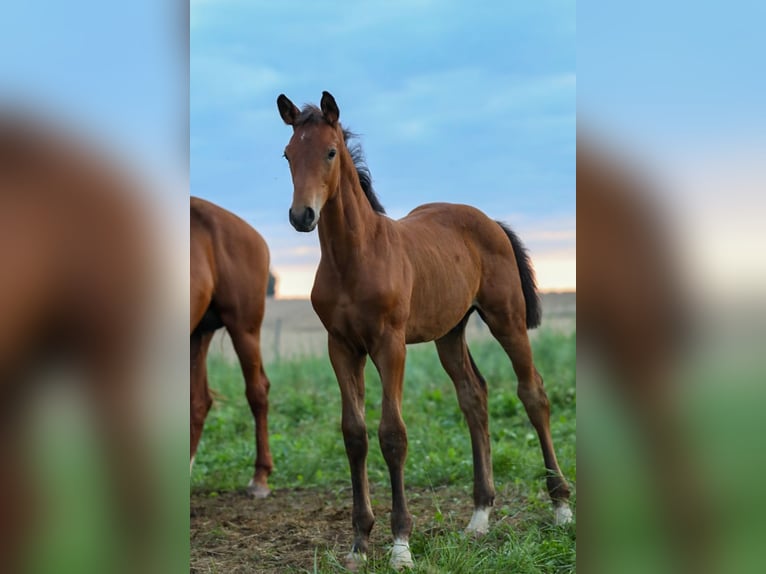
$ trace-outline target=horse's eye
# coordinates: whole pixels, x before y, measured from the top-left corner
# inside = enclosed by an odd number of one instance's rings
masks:
[[[286,153],[283,153],[283,157],[289,162],[290,161],[289,158]]]
[[[337,150],[333,148],[334,149],[330,149],[328,153],[328,159],[331,159],[335,157],[337,153]]]

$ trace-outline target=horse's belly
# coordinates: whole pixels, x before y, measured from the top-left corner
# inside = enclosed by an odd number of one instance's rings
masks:
[[[479,285],[480,278],[478,272],[474,272],[474,266],[469,267],[443,263],[437,266],[421,267],[414,283],[410,303],[409,315],[406,332],[407,342],[414,343],[435,340],[445,335],[461,321],[473,304]]]
[[[459,324],[471,307],[472,300],[466,298],[465,300],[451,302],[445,305],[418,305],[415,301],[411,309],[406,331],[406,342],[410,344],[431,341],[441,338]]]

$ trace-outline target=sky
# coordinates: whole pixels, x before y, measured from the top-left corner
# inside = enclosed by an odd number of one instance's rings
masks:
[[[129,2],[103,2],[99,0],[29,0],[24,2],[4,2],[0,16],[0,110],[25,108],[27,113],[39,115],[113,158],[142,184],[138,189],[150,208],[158,236],[156,252],[169,253],[172,263],[167,266],[169,290],[182,290],[186,297],[175,296],[174,303],[187,308],[189,268],[188,161],[188,57],[186,12],[178,1],[136,0]]]
[[[130,2],[102,2],[98,0],[68,0],[64,2],[49,0],[4,3],[0,20],[0,105],[21,103],[33,110],[40,111],[94,138],[127,157],[156,179],[184,179],[186,167],[187,86],[185,33],[177,3],[137,0]]]
[[[360,134],[376,190],[390,217],[400,218],[420,204],[437,201],[473,204],[493,218],[509,222],[530,249],[542,290],[574,289],[576,280],[575,241],[576,18],[574,1],[546,1],[533,3],[436,1],[333,3],[192,0],[190,16],[190,121],[191,193],[212,201],[242,217],[260,231],[269,244],[280,297],[305,297],[309,294],[319,256],[317,233],[299,234],[289,225],[287,214],[293,187],[282,152],[292,133],[277,113],[276,98],[282,92],[297,104],[318,103],[323,89],[332,93],[339,105],[341,124]]]
[[[596,133],[631,166],[656,185],[652,199],[663,213],[686,264],[682,266],[688,285],[716,304],[745,300],[742,293],[762,293],[766,280],[766,260],[761,249],[766,242],[766,227],[763,222],[766,211],[766,76],[764,69],[766,3],[749,0],[698,3],[647,0],[639,5],[610,2],[579,2],[577,45],[578,71],[577,108],[579,129]]]
[[[103,4],[94,0],[29,0],[5,5],[0,23],[0,104],[14,99],[49,110],[93,132],[174,183],[170,195],[183,197],[177,213],[187,230],[185,169],[187,98],[191,100],[192,191],[240,214],[261,230],[269,242],[282,288],[311,282],[318,255],[316,235],[297,234],[286,221],[292,186],[281,152],[291,132],[277,116],[275,98],[282,91],[297,103],[318,102],[322,89],[333,92],[341,108],[341,121],[361,134],[377,190],[389,213],[398,218],[423,201],[464,201],[512,224],[531,249],[542,287],[575,286],[575,93],[581,125],[599,125],[608,136],[651,155],[655,167],[664,163],[688,181],[680,208],[706,232],[734,238],[746,216],[757,221],[746,227],[763,231],[758,210],[741,208],[722,217],[724,207],[746,206],[763,188],[766,74],[762,74],[765,4],[742,0],[721,4],[580,2],[575,19],[575,2],[486,2],[468,7],[466,2],[434,1],[341,3],[269,2],[246,0],[190,0],[191,80],[187,86],[184,12],[175,0]],[[699,201],[694,194],[724,173],[746,180],[738,197],[732,184],[705,196],[719,201]]]

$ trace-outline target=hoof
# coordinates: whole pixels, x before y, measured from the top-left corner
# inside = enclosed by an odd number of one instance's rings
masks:
[[[571,523],[573,519],[573,515],[571,510],[567,503],[555,507],[554,512],[554,524],[557,526],[565,525]]]
[[[346,556],[343,563],[344,567],[348,570],[352,572],[356,572],[365,564],[367,559],[366,554],[358,552],[349,552]]]
[[[262,499],[268,497],[271,491],[267,485],[263,484],[258,484],[251,480],[246,490],[249,495],[253,497],[258,499]]]
[[[466,535],[477,537],[481,537],[488,533],[489,527],[489,518],[490,508],[476,508],[468,525],[465,530]]]
[[[393,546],[390,564],[392,568],[398,571],[407,568],[407,569],[415,567],[414,565],[408,542],[405,540],[395,540]]]
[[[481,538],[487,534],[488,529],[478,529],[467,527],[464,531],[464,535],[469,537],[476,538],[476,539]]]

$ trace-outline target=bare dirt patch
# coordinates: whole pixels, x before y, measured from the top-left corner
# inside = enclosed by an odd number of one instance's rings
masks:
[[[266,500],[253,500],[245,492],[223,493],[214,497],[209,493],[193,493],[191,499],[191,572],[282,572],[289,568],[312,568],[316,549],[339,548],[344,536],[348,535],[349,516],[348,507],[342,504],[333,492],[296,489],[292,490],[277,490]]]
[[[198,491],[191,494],[191,573],[226,572],[235,573],[303,571],[313,571],[314,561],[329,551],[341,558],[349,551],[352,540],[350,488],[332,489],[283,489],[274,491],[266,500],[254,500],[243,492],[214,493]],[[472,510],[470,488],[451,487],[408,488],[408,505],[415,521],[415,529],[428,537],[447,530],[458,530],[467,524]],[[371,556],[382,556],[391,544],[389,525],[391,511],[388,490],[371,485],[371,495],[376,521],[371,538]],[[497,505],[522,503],[515,492],[498,492]],[[502,520],[514,520],[507,515]]]

